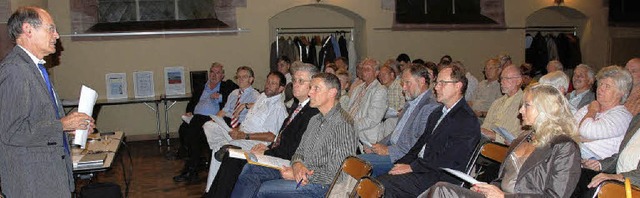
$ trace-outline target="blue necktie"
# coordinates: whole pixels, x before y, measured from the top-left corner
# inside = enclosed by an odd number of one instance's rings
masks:
[[[56,102],[53,89],[51,83],[49,79],[48,73],[46,69],[43,64],[39,63],[38,62],[38,66],[43,76],[53,104],[54,109],[56,113],[56,118],[59,119],[60,119],[58,106],[57,107],[57,102]],[[69,155],[70,152],[69,147],[66,135],[63,132],[63,143],[65,150]]]

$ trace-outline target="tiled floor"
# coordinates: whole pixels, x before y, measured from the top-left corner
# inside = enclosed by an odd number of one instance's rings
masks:
[[[206,182],[206,171],[199,172],[200,180],[194,184],[176,183],[171,178],[178,174],[183,165],[183,160],[167,160],[165,157],[166,147],[159,148],[156,141],[139,141],[137,142],[131,142],[127,143],[132,156],[133,164],[132,179],[129,191],[129,197],[135,198],[140,197],[160,198],[163,197],[200,197],[203,193]],[[124,192],[125,186],[123,175],[122,164],[120,159],[124,158],[128,174],[129,166],[129,158],[122,146],[120,152],[111,170],[103,173],[99,173],[93,182],[111,182],[119,184]],[[76,179],[78,188],[88,182]],[[178,147],[173,146],[173,150]],[[172,143],[178,141],[174,140]]]

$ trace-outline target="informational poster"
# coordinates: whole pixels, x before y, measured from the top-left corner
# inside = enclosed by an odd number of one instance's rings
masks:
[[[107,99],[124,99],[128,98],[126,73],[107,73],[105,79],[106,77],[106,85]]]
[[[164,69],[165,79],[164,77],[165,85],[165,94],[168,95],[184,95],[185,93],[184,67],[179,66],[177,67],[165,67]]]
[[[135,98],[143,98],[154,97],[155,95],[154,87],[153,72],[151,71],[139,71],[133,73],[134,87],[134,92]]]

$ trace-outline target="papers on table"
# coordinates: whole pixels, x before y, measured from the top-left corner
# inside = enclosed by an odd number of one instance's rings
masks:
[[[78,169],[93,168],[97,168],[102,167],[107,156],[107,153],[94,153],[92,154],[80,155],[76,157],[75,156],[71,159],[73,159],[73,167]]]
[[[502,127],[494,127],[492,130],[501,136],[505,139],[505,142],[512,142],[515,138],[515,136],[506,129]]]
[[[179,66],[175,67],[165,67],[164,69],[165,79],[164,77],[165,87],[165,91],[166,95],[181,95],[185,94],[184,68],[185,67]]]
[[[126,73],[107,73],[105,76],[106,81],[106,85],[107,99],[111,100],[114,99],[124,99],[128,98],[127,83]]]
[[[154,97],[155,95],[153,76],[153,72],[151,71],[139,71],[133,73],[134,83],[134,94],[135,98],[143,98]]]
[[[80,98],[78,106],[78,112],[84,113],[90,116],[92,115],[93,108],[96,102],[98,95],[96,91],[90,88],[83,85],[81,88]],[[75,130],[75,137],[73,141],[73,145],[79,145],[83,150],[85,147],[88,135],[88,130]]]
[[[596,154],[582,143],[579,143],[579,145],[581,153],[582,158],[585,159],[601,160],[603,158]]]
[[[461,179],[462,180],[471,184],[474,185],[478,183],[484,183],[475,179],[469,175],[466,174],[460,171],[448,168],[440,168],[447,172]]]

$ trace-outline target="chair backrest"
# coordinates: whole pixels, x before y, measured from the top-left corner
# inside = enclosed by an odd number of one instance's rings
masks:
[[[344,159],[342,163],[341,168],[336,174],[332,183],[326,195],[328,197],[332,196],[332,191],[338,180],[343,172],[347,174],[351,177],[356,181],[365,176],[371,175],[372,167],[367,161],[361,159],[354,156],[349,156]],[[352,189],[350,186],[345,188],[347,190]],[[340,189],[345,189],[344,187]]]
[[[494,142],[490,142],[484,145],[483,144],[481,151],[480,150],[480,155],[484,157],[499,163],[503,162],[507,155],[508,150],[508,146],[498,143]]]
[[[597,187],[596,192],[594,195],[594,198],[597,196],[599,198],[616,198],[625,197],[626,195],[624,183],[616,181],[604,181]],[[640,188],[634,186],[633,185],[631,191],[632,197],[640,197]]]
[[[208,72],[205,70],[201,70],[203,71],[190,71],[191,92],[193,96],[194,95],[203,91],[206,81],[207,83],[208,77]]]
[[[383,197],[384,193],[384,186],[377,180],[368,176],[365,176],[360,179],[359,179],[350,196],[352,198],[378,198]]]

